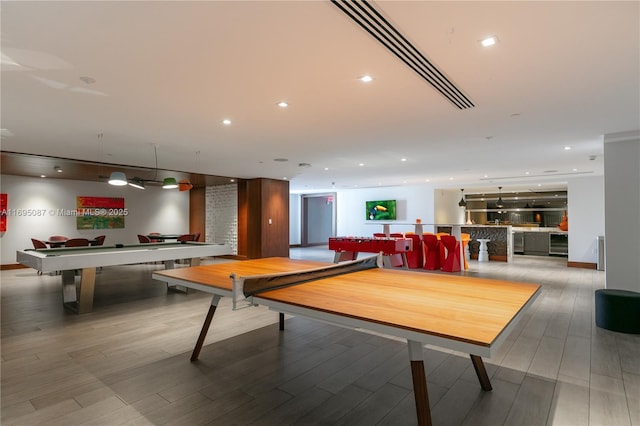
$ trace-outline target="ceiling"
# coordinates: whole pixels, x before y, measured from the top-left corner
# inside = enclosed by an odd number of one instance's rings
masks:
[[[370,4],[473,103],[473,107],[459,109],[330,1],[182,2],[1,2],[2,69],[1,118],[3,151],[130,166],[155,173],[156,163],[162,169],[233,178],[287,178],[294,193],[333,189],[422,184],[428,182],[440,188],[465,188],[465,194],[484,187],[562,188],[569,177],[603,175],[603,134],[640,129],[640,2],[488,2],[380,1]],[[498,44],[484,49],[479,41],[490,34],[498,37]],[[358,80],[363,74],[374,77],[368,84]],[[280,101],[289,102],[287,109],[277,106]]]

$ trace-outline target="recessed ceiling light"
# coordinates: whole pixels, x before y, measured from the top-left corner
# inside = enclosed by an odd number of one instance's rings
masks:
[[[372,81],[374,79],[369,75],[365,75],[361,77],[360,76],[360,81],[367,83]]]
[[[54,170],[59,173],[62,173],[63,172],[62,168],[58,166],[54,166]]]
[[[41,178],[45,178],[47,176],[43,174],[40,175]]]
[[[324,170],[327,171],[330,169],[327,167],[325,167]]]
[[[565,145],[564,150],[571,150],[571,146],[566,146]]]
[[[229,125],[231,124],[231,120],[227,119],[225,119],[221,122],[225,125]]]
[[[235,179],[230,179],[231,184],[232,183],[235,182]]]
[[[401,160],[402,162],[406,162],[407,160],[407,158],[402,158]]]
[[[454,178],[453,177],[449,177],[449,180],[453,180]]]
[[[496,36],[490,36],[480,41],[483,47],[488,47],[496,44],[498,40]]]
[[[277,105],[282,108],[284,108],[288,107],[288,103],[284,101],[282,101],[277,104]]]
[[[571,170],[575,172],[579,170],[577,168],[573,168],[573,169]]]
[[[528,175],[531,173],[528,171],[524,173],[526,174],[524,175]]]

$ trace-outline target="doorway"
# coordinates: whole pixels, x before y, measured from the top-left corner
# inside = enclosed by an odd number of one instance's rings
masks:
[[[336,225],[335,221],[336,217],[336,198],[335,193],[327,193],[323,194],[318,194],[302,195],[302,201],[301,246],[304,247],[318,245],[327,245],[329,237],[335,236],[336,229]]]

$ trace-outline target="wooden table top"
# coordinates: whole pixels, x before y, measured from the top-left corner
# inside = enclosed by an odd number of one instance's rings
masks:
[[[232,282],[231,275],[234,274],[238,277],[243,277],[257,275],[283,273],[315,268],[332,265],[331,263],[293,259],[281,257],[276,257],[272,258],[265,258],[234,262],[204,265],[190,268],[181,268],[154,272],[154,275],[157,275],[180,279],[216,288],[232,291]]]
[[[260,293],[257,298],[286,304],[417,332],[482,346],[490,346],[540,290],[540,285],[445,274],[387,269],[370,269]],[[297,271],[331,265],[323,262],[307,261],[284,258],[267,258],[246,261],[217,264],[163,271],[156,274],[180,279],[204,285],[228,290],[232,289],[231,273],[238,277]]]

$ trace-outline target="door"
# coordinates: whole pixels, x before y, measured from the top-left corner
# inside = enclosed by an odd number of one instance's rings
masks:
[[[335,222],[336,213],[335,202],[335,193],[329,194],[318,194],[304,195],[302,198],[302,221],[301,246],[323,245],[327,245],[329,237],[335,236],[335,231],[336,227]]]

